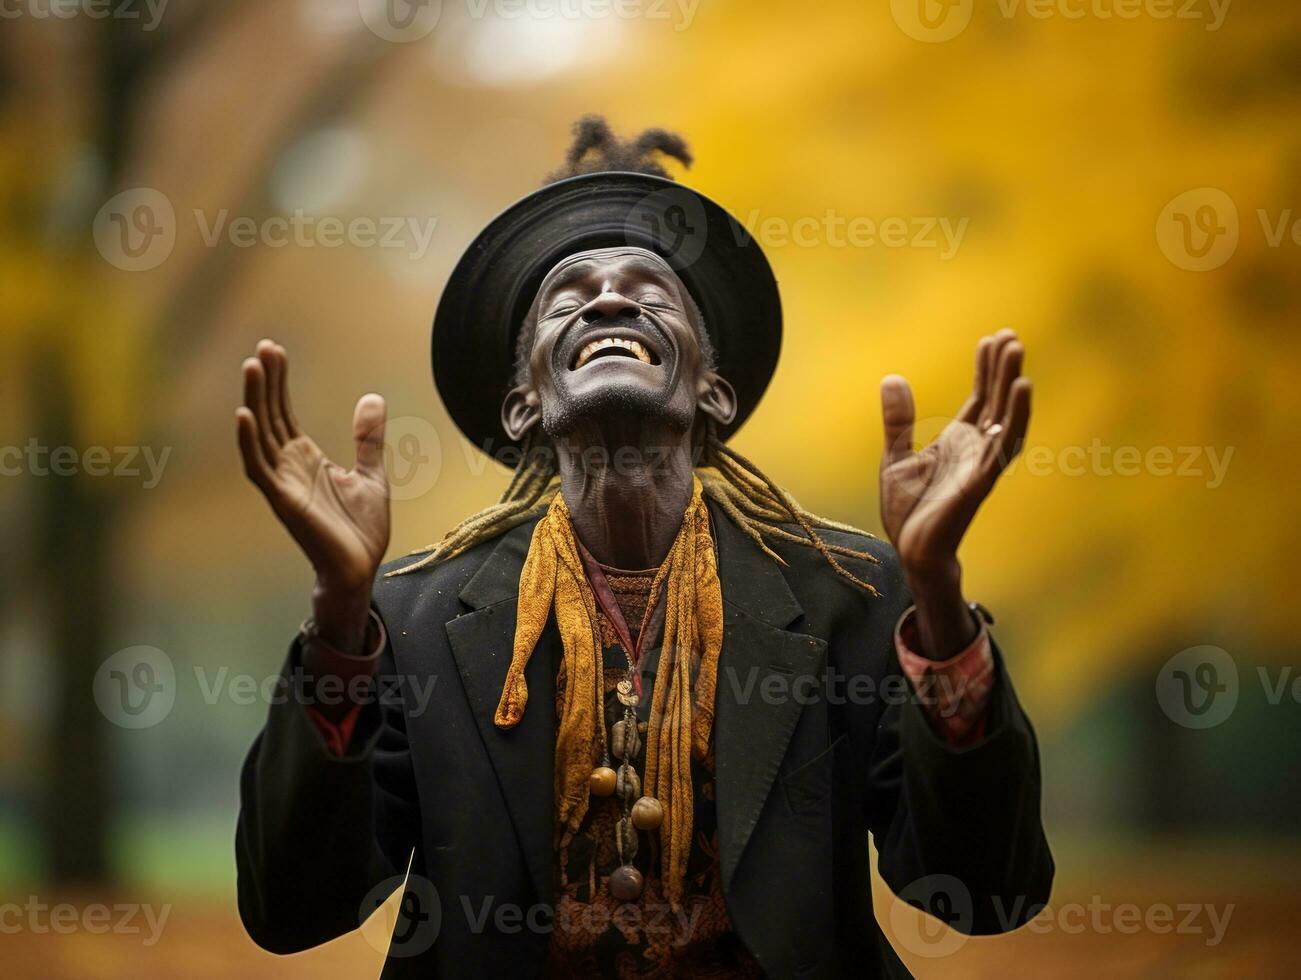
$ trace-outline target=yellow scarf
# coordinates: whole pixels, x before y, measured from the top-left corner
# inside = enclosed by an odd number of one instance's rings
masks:
[[[713,720],[717,670],[723,631],[721,588],[701,483],[693,477],[693,494],[680,529],[652,585],[646,615],[656,607],[661,588],[667,588],[663,642],[652,699],[645,758],[644,792],[660,801],[664,812],[660,833],[662,874],[666,896],[676,906],[682,894],[693,823],[691,760],[706,757]],[[564,498],[558,492],[533,534],[521,575],[513,653],[494,724],[509,729],[520,722],[529,696],[523,672],[553,608],[561,636],[566,680],[560,702],[554,764],[557,846],[563,848],[581,824],[589,806],[589,776],[602,757],[604,722],[603,664],[595,595],[588,582]]]

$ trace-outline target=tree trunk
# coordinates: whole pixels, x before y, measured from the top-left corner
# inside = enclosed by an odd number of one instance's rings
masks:
[[[109,745],[114,731],[93,700],[93,681],[98,664],[112,651],[105,650],[114,604],[110,541],[119,496],[109,484],[113,477],[90,477],[79,464],[74,476],[45,475],[35,503],[35,544],[43,572],[41,609],[46,622],[55,672],[53,708],[49,723],[49,753],[41,812],[47,871],[54,881],[92,883],[108,879]],[[73,423],[75,404],[65,360],[49,351],[37,359],[40,397],[36,429],[46,447],[73,446],[81,453]]]

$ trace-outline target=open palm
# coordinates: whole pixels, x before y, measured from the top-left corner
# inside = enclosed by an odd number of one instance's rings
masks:
[[[916,567],[952,560],[971,519],[1001,473],[1021,448],[1029,423],[1031,383],[1020,375],[1025,351],[1011,329],[982,339],[977,349],[975,379],[971,396],[933,442],[917,451],[912,446],[915,407],[908,381],[895,374],[884,379],[881,388],[885,442],[880,473],[882,522],[904,563]]]
[[[244,405],[237,409],[238,440],[247,476],[259,488],[314,567],[319,581],[343,589],[368,590],[388,544],[390,527],[388,483],[384,467],[385,402],[381,396],[369,393],[359,400],[354,411],[353,430],[357,460],[351,470],[329,461],[316,442],[299,428],[291,407],[287,383],[288,363],[284,348],[265,339],[258,345],[257,356],[244,361]]]

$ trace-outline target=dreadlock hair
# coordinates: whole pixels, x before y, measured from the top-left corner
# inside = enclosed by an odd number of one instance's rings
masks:
[[[704,496],[714,501],[734,523],[768,555],[782,565],[788,564],[767,544],[770,539],[816,548],[837,575],[874,596],[880,595],[872,585],[852,573],[838,560],[837,555],[879,564],[879,559],[869,552],[826,542],[818,532],[822,529],[873,537],[866,531],[810,513],[748,459],[721,441],[712,422],[706,424],[701,465],[695,468]],[[409,553],[423,556],[419,561],[387,573],[388,577],[406,574],[454,557],[479,544],[495,538],[543,513],[550,505],[560,486],[555,451],[527,437],[520,460],[500,500],[450,529],[441,540]],[[782,525],[795,525],[795,531]]]
[[[658,153],[676,160],[688,168],[693,159],[684,140],[680,135],[659,128],[649,128],[630,140],[621,140],[615,136],[604,117],[596,114],[586,114],[573,125],[574,139],[566,155],[565,165],[547,176],[544,184],[588,173],[616,171],[629,171],[670,179],[670,175],[654,154]]]
[[[880,563],[872,553],[826,542],[817,531],[830,530],[872,537],[868,532],[809,513],[747,458],[724,444],[711,420],[706,422],[701,443],[700,465],[695,468],[704,495],[715,502],[734,523],[777,563],[787,564],[767,543],[781,541],[815,548],[839,577],[875,596],[879,591],[845,567],[836,556]],[[498,501],[450,529],[441,540],[409,553],[423,558],[386,574],[392,576],[407,574],[450,559],[479,544],[495,538],[543,513],[550,505],[560,486],[555,451],[544,438],[527,436],[509,484]],[[618,140],[600,115],[585,115],[574,124],[574,140],[566,156],[565,166],[549,175],[544,184],[590,172],[631,171],[672,179],[653,154],[658,153],[690,166],[693,158],[681,136],[658,128],[647,129],[631,140]],[[527,380],[527,363],[536,322],[536,300],[522,323],[516,354],[516,380]],[[715,362],[714,348],[697,305],[688,294],[687,302],[696,327],[705,363],[712,368]]]

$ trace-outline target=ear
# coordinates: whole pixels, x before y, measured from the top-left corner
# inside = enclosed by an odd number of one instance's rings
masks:
[[[725,426],[735,418],[737,411],[737,400],[734,390],[729,382],[713,371],[705,371],[701,379],[697,393],[697,408],[720,425]]]
[[[512,440],[519,441],[537,424],[541,416],[540,401],[531,385],[523,384],[512,389],[506,396],[502,405],[501,416],[502,426]]]

